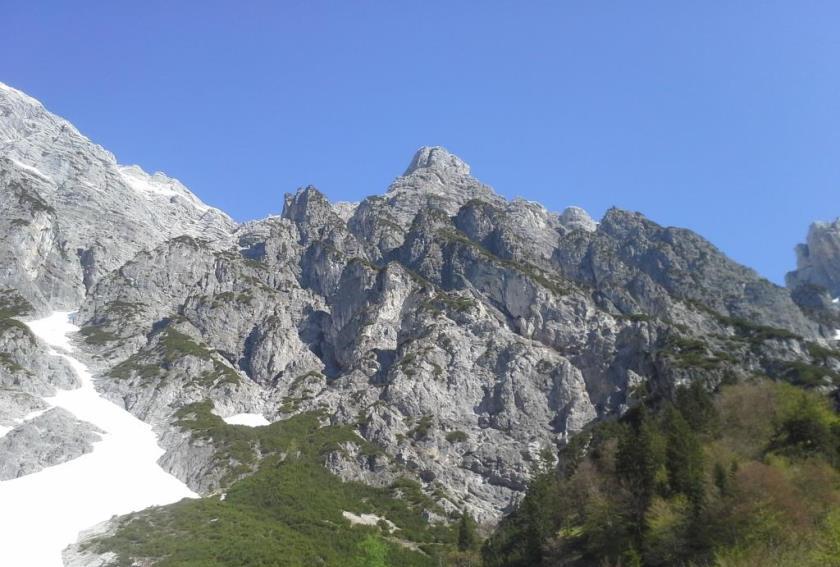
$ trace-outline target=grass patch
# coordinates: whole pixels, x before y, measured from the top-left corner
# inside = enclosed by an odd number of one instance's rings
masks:
[[[231,485],[224,500],[209,498],[182,501],[176,504],[132,514],[120,526],[114,535],[93,541],[88,545],[100,552],[114,552],[119,557],[117,565],[129,567],[135,558],[152,558],[156,567],[287,566],[312,565],[334,566],[367,565],[363,542],[371,537],[386,548],[387,565],[438,566],[438,556],[454,546],[455,535],[450,527],[428,525],[422,512],[434,505],[414,481],[401,480],[386,488],[376,488],[358,483],[341,481],[321,466],[325,456],[347,442],[366,445],[348,426],[321,426],[318,414],[304,414],[268,426],[252,428],[227,424],[211,413],[212,403],[204,402],[186,407],[179,411],[179,425],[198,437],[212,441],[226,458],[252,459],[262,452],[263,456],[256,473]],[[399,529],[390,537],[378,527],[352,526],[342,515],[342,511],[377,514],[396,524]],[[395,540],[404,540],[420,546],[425,552],[410,549]]]
[[[98,326],[86,326],[81,329],[80,333],[86,343],[92,345],[102,345],[121,339],[117,335],[105,330]]]

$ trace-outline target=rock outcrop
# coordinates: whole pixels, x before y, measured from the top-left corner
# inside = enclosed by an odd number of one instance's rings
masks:
[[[0,482],[36,472],[44,468],[66,462],[91,451],[93,443],[99,440],[101,431],[91,424],[78,420],[69,412],[61,408],[52,408],[16,427],[0,439],[0,454],[4,455],[0,461]]]

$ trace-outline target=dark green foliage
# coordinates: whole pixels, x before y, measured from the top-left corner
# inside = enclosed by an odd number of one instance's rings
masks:
[[[675,404],[682,417],[687,421],[695,432],[706,433],[712,433],[716,431],[719,425],[718,416],[712,393],[699,380],[695,380],[690,385],[678,387],[675,394]]]
[[[835,359],[840,360],[840,351],[828,348],[813,342],[808,342],[807,346],[810,356],[818,362],[825,364],[830,359]]]
[[[31,304],[21,296],[17,291],[9,289],[4,289],[0,291],[0,319],[5,319],[13,317],[21,317],[31,314],[34,310]]]
[[[792,332],[783,329],[757,324],[744,319],[718,316],[721,322],[734,328],[736,332],[740,337],[744,338],[753,343],[760,343],[769,340],[803,339],[802,337]]]
[[[428,415],[420,418],[419,422],[417,424],[413,429],[409,431],[409,434],[414,440],[421,441],[426,439],[433,425],[433,417]]]
[[[797,386],[810,387],[824,386],[833,384],[840,385],[840,374],[825,367],[813,365],[797,361],[785,362],[782,374],[782,378]]]
[[[163,349],[165,361],[171,363],[183,356],[194,356],[194,357],[208,360],[212,358],[211,351],[204,346],[196,342],[189,336],[170,327],[163,331],[159,343]]]
[[[9,353],[0,352],[0,365],[4,366],[9,372],[14,373],[24,372],[26,370],[21,366],[13,359]]]
[[[201,386],[210,387],[224,383],[237,384],[240,380],[240,376],[229,366],[222,361],[220,356],[204,345],[197,342],[187,335],[171,327],[168,327],[161,332],[155,352],[160,358],[141,352],[133,355],[112,369],[109,374],[115,378],[124,379],[137,376],[147,381],[156,378],[161,374],[161,366],[166,367],[177,362],[184,357],[194,357],[212,363],[213,369],[192,377],[192,382]]]
[[[722,363],[726,361],[726,355],[722,353],[711,354],[707,344],[701,340],[673,334],[667,338],[663,347],[664,353],[673,360],[677,366],[685,368],[714,369],[719,367]]]
[[[98,326],[86,326],[81,329],[80,333],[87,344],[100,346],[118,340],[120,337],[110,332],[105,330]]]
[[[665,463],[668,475],[668,484],[672,494],[680,493],[686,496],[696,512],[702,507],[705,494],[704,481],[704,462],[702,445],[689,424],[680,411],[672,406],[665,408],[663,423],[667,443]]]
[[[781,383],[764,381],[722,387],[715,399],[699,382],[676,391],[673,405],[665,403],[655,412],[639,406],[616,423],[588,429],[561,451],[558,474],[544,473],[530,489],[520,507],[505,518],[483,547],[486,566],[571,566],[609,565],[750,567],[754,565],[808,566],[840,565],[840,445],[840,417],[822,396]]]
[[[0,335],[12,330],[16,331],[21,334],[27,337],[34,342],[35,338],[31,331],[24,323],[12,318],[0,318]]]
[[[840,421],[822,399],[803,395],[791,402],[791,407],[777,424],[768,448],[769,451],[799,458],[818,456],[824,458],[834,466],[840,467]]]
[[[527,493],[520,506],[503,520],[493,537],[487,540],[482,548],[482,557],[485,567],[529,567],[542,564],[543,556],[543,544],[553,532],[557,525],[558,503],[558,493],[554,475],[549,472],[539,474],[532,479]]]
[[[32,305],[24,299],[14,290],[5,289],[0,291],[0,336],[11,331],[15,332],[28,338],[31,342],[35,342],[35,337],[26,325],[13,317],[20,317],[30,314],[33,310]],[[0,363],[11,372],[19,372],[23,370],[11,357],[8,353],[0,353]]]
[[[657,485],[659,473],[665,462],[665,441],[646,407],[642,405],[630,411],[627,417],[629,425],[619,438],[616,459],[616,474],[621,483],[626,487],[631,497],[631,508],[630,512],[637,530],[637,536],[641,538],[644,522],[644,515],[654,495]]]
[[[468,438],[467,434],[462,431],[451,431],[446,434],[446,440],[450,443],[458,443],[465,442]]]
[[[731,491],[731,475],[720,462],[716,462],[714,466],[713,477],[714,483],[721,496],[728,496]],[[734,460],[732,464],[736,464]]]
[[[457,539],[457,543],[459,551],[468,551],[474,549],[478,546],[479,542],[477,531],[477,527],[475,521],[467,511],[463,512],[458,524]]]

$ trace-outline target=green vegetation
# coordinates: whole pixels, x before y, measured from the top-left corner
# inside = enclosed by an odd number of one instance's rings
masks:
[[[6,368],[9,372],[14,373],[24,372],[26,370],[16,362],[9,353],[0,352],[0,365]]]
[[[440,558],[457,545],[457,532],[449,527],[428,525],[422,513],[432,505],[414,481],[402,480],[387,488],[375,488],[358,483],[340,481],[322,466],[326,456],[348,442],[376,452],[348,427],[320,426],[320,415],[305,414],[267,426],[254,428],[230,425],[211,413],[212,405],[207,402],[186,407],[179,412],[179,424],[195,437],[212,441],[220,451],[219,461],[240,460],[257,469],[252,475],[231,484],[223,500],[215,497],[182,501],[176,504],[132,514],[113,535],[91,543],[99,552],[110,551],[118,554],[120,567],[132,565],[133,558],[155,558],[157,567],[284,566],[315,565],[331,566],[364,565],[437,566]],[[357,514],[374,513],[394,523],[398,528],[392,532],[384,526],[354,526],[342,516],[343,510]]]
[[[409,436],[415,440],[420,441],[427,439],[430,432],[433,426],[433,417],[429,415],[421,417],[416,426],[409,431]]]
[[[13,317],[19,317],[29,315],[34,310],[31,304],[27,301],[14,290],[8,289],[4,289],[0,291],[0,319],[5,319]]]
[[[733,327],[738,335],[752,342],[763,342],[767,340],[775,340],[802,339],[802,337],[792,332],[783,329],[757,324],[747,320],[743,319],[728,317],[719,317],[722,322]]]
[[[468,438],[467,434],[464,431],[451,431],[446,434],[446,440],[450,443],[458,443],[465,442]]]
[[[475,299],[454,293],[450,293],[439,291],[433,298],[425,301],[421,305],[421,309],[429,311],[436,315],[443,313],[444,311],[460,313],[466,312],[474,308],[478,305]]]
[[[100,346],[120,339],[116,334],[115,334],[105,330],[98,326],[85,326],[80,331],[80,333],[87,344]]]
[[[237,303],[250,305],[253,300],[253,295],[249,292],[243,292],[239,293],[231,292],[223,292],[213,296],[212,306],[216,309],[224,304],[233,303]]]
[[[840,373],[831,370],[827,368],[797,361],[785,362],[783,371],[781,375],[782,378],[797,386],[810,387],[840,385]]]
[[[137,376],[145,380],[151,380],[158,377],[161,373],[161,366],[166,366],[174,363],[184,357],[194,357],[212,363],[213,368],[200,375],[193,377],[192,382],[198,385],[209,387],[223,383],[235,384],[239,383],[241,379],[234,369],[222,362],[217,354],[204,345],[197,342],[189,336],[171,327],[168,327],[162,331],[154,351],[163,360],[159,363],[157,358],[141,351],[133,355],[110,370],[109,375],[119,379],[126,379]],[[82,330],[83,335],[86,329],[95,329],[95,327],[87,327]]]
[[[558,470],[543,470],[534,478],[524,501],[500,526],[483,548],[484,566],[677,565],[739,567],[760,565],[807,566],[840,565],[840,417],[819,394],[783,383],[761,382],[723,386],[715,398],[698,386],[678,389],[673,401],[654,409],[640,404],[618,421],[600,423],[573,439],[561,454]]]
[[[0,336],[10,331],[15,331],[35,342],[35,337],[26,325],[20,321],[14,318],[28,315],[34,311],[33,306],[15,291],[8,289],[0,290]],[[8,353],[3,353],[0,357],[0,363],[12,372],[16,372],[22,369],[13,360]]]

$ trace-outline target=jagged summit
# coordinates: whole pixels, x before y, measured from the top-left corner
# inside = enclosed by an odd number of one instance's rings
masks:
[[[470,166],[460,158],[451,153],[446,149],[440,146],[423,146],[416,152],[403,176],[407,176],[419,170],[430,170],[447,175],[470,175]]]
[[[800,244],[796,247],[797,263],[797,270],[787,273],[786,281],[790,289],[808,285],[826,290],[834,298],[840,296],[840,217],[832,222],[815,222],[809,227],[806,243]]]

